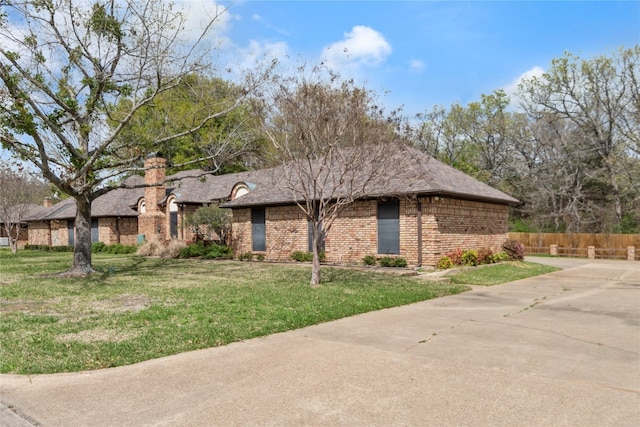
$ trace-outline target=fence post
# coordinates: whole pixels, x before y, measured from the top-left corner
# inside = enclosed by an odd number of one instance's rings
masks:
[[[588,258],[591,259],[595,259],[595,246],[588,246]]]
[[[558,254],[558,250],[557,252],[558,246],[557,244],[553,244],[551,245],[550,246],[550,255],[553,256],[557,256]]]
[[[628,246],[627,249],[627,260],[632,261],[636,260],[635,259],[635,246]]]

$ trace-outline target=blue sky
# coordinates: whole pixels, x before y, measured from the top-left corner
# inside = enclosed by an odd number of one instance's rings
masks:
[[[480,95],[501,88],[512,89],[522,75],[539,73],[548,68],[551,60],[569,51],[584,58],[613,53],[621,46],[629,47],[640,43],[640,1],[400,1],[265,1],[247,0],[232,3],[220,31],[225,40],[223,53],[246,65],[248,54],[272,54],[292,63],[316,63],[323,60],[347,77],[355,77],[369,88],[381,94],[388,90],[384,103],[390,106],[404,105],[407,113],[418,113],[439,104],[448,106],[455,102],[466,104],[480,99]]]

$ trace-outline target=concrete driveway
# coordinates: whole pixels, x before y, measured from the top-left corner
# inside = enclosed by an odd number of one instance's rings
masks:
[[[329,323],[221,347],[182,354],[120,368],[71,374],[21,376],[1,375],[2,426],[31,422],[45,426],[240,425],[380,426],[515,425],[640,426],[640,263],[623,261],[560,260],[540,258],[543,263],[563,262],[564,271],[406,306],[361,315]]]

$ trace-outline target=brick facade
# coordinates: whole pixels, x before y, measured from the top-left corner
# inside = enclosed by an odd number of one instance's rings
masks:
[[[138,227],[137,218],[133,217],[126,218],[99,218],[98,223],[99,241],[103,242],[108,245],[119,243],[125,245],[134,245],[137,243]],[[61,246],[70,246],[69,238],[68,221],[62,220],[54,220],[52,221],[35,221],[29,223],[28,232],[28,244],[38,245]]]
[[[426,197],[415,200],[400,198],[400,252],[397,256],[405,258],[410,265],[435,265],[444,254],[456,249],[475,249],[487,247],[497,252],[508,237],[508,206],[495,204],[436,197]],[[365,255],[381,255],[377,253],[377,200],[356,202],[346,209],[335,221],[325,240],[326,262],[344,264],[360,264]],[[293,251],[308,251],[307,220],[297,206],[266,207],[265,214],[267,250],[263,253],[266,260],[281,261],[289,260]],[[233,242],[237,254],[252,251],[251,228],[251,210],[247,208],[233,209]],[[419,216],[422,230],[421,252],[419,248]]]

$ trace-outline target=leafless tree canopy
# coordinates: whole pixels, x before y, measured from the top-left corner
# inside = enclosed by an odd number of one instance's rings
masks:
[[[51,193],[47,185],[23,172],[17,172],[12,169],[10,165],[0,162],[0,224],[9,240],[10,245],[13,252],[17,251],[17,244],[20,237],[21,230],[25,224],[25,219],[28,213],[33,209],[35,205],[42,203],[43,199]]]
[[[76,221],[76,248],[72,271],[81,274],[91,270],[90,231],[91,201],[111,188],[105,184],[124,171],[134,169],[150,147],[197,132],[210,121],[235,109],[249,90],[244,90],[239,98],[227,100],[225,105],[204,104],[188,125],[171,134],[159,130],[154,139],[143,145],[134,138],[121,138],[143,108],[152,106],[156,98],[178,86],[187,76],[208,74],[215,71],[211,64],[213,43],[208,37],[223,10],[212,7],[206,23],[195,36],[186,25],[185,16],[168,2],[161,0],[98,0],[90,3],[70,0],[6,1],[6,13],[0,22],[0,72],[2,99],[0,106],[0,141],[19,158],[33,164],[48,181],[75,199],[78,210]],[[227,153],[223,147],[217,147],[211,154]]]
[[[317,286],[320,282],[319,255],[324,239],[338,215],[348,206],[375,188],[387,175],[393,153],[400,141],[399,134],[400,120],[397,112],[387,113],[375,103],[374,93],[356,85],[352,80],[344,80],[320,66],[307,71],[303,66],[292,76],[286,78],[278,77],[265,87],[269,90],[254,100],[254,107],[262,121],[264,130],[272,144],[275,162],[282,165],[274,170],[274,186],[287,194],[289,199],[296,201],[312,225],[314,262],[311,284]]]

